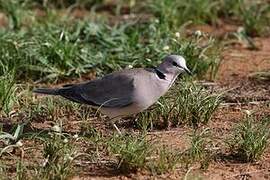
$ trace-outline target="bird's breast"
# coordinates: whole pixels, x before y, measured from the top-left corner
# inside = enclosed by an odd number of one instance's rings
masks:
[[[165,80],[162,80],[162,81],[158,79],[152,80],[154,79],[149,78],[149,80],[145,80],[140,82],[140,88],[136,88],[136,89],[134,92],[134,102],[135,104],[143,109],[145,109],[152,105],[153,104],[162,96],[167,92],[170,86],[170,82]]]

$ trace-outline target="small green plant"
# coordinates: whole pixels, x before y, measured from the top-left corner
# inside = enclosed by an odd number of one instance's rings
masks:
[[[43,155],[45,161],[43,163],[42,167],[39,168],[37,176],[43,179],[65,179],[69,177],[73,172],[72,170],[73,162],[74,157],[75,158],[76,154],[75,149],[72,142],[69,142],[69,139],[66,137],[60,132],[53,132],[49,137],[41,140],[44,140]]]
[[[211,119],[211,117],[220,104],[221,102],[221,98],[222,94],[218,94],[213,92],[208,91],[202,87],[196,85],[192,83],[184,83],[177,87],[176,89],[176,93],[174,97],[176,97],[176,110],[178,114],[178,118],[174,118],[173,124],[177,125],[182,123],[186,123],[193,126],[193,127],[197,127],[200,123],[205,124]]]
[[[165,146],[158,148],[157,153],[158,158],[153,159],[148,165],[150,170],[153,174],[163,174],[170,171],[173,171],[182,158],[182,154],[178,151],[172,149]]]
[[[209,148],[211,148],[212,144],[209,138],[209,128],[207,128],[200,131],[195,130],[190,136],[190,141],[191,143],[190,148],[187,149],[182,155],[182,162],[184,162],[185,163],[187,167],[192,164],[196,162],[199,162],[201,166],[202,169],[207,169],[211,160],[212,160],[212,152],[209,151]]]
[[[262,0],[257,1],[243,0],[237,0],[233,1],[229,0],[222,0],[224,1],[220,1],[220,13],[225,15],[225,16],[233,21],[237,21],[242,24],[244,29],[248,36],[258,36],[266,34],[266,35],[269,34],[270,10],[270,5],[264,1]]]
[[[242,6],[240,6],[240,12],[239,14],[244,25],[244,27],[248,35],[253,36],[257,36],[266,32],[269,30],[270,16],[270,5],[266,3],[262,2],[243,2],[243,0],[242,1]]]
[[[124,172],[129,171],[135,171],[139,169],[144,168],[146,167],[147,159],[153,152],[153,145],[148,141],[147,141],[145,136],[139,136],[139,137],[132,135],[126,135],[128,136],[123,135],[119,136],[117,135],[113,135],[113,137],[109,140],[108,144],[109,152],[110,152],[115,155],[118,161],[118,165],[117,168]]]
[[[15,130],[13,134],[8,134],[10,133],[0,131],[0,142],[3,142],[6,146],[2,148],[0,148],[0,158],[8,149],[22,146],[22,144],[19,140],[22,135],[23,131],[24,124],[21,125],[18,125]]]
[[[13,106],[16,101],[15,90],[16,92],[16,87],[13,75],[11,74],[13,73],[8,73],[8,74],[1,76],[0,77],[0,112],[2,111],[6,114],[7,114],[11,111]]]
[[[136,124],[137,125],[139,129],[142,129],[145,133],[148,129],[152,129],[154,127],[160,128],[162,129],[168,127],[173,119],[177,118],[177,114],[175,114],[174,107],[174,103],[167,100],[163,97],[162,97],[155,106],[154,108],[147,111],[143,112],[139,114],[137,119]]]
[[[240,122],[234,130],[234,133],[228,138],[227,143],[228,144],[233,155],[237,156],[241,161],[248,162],[252,162],[257,160],[260,159],[264,151],[267,147],[269,142],[270,134],[270,129],[269,131],[270,123],[270,117],[265,117],[261,119],[257,119],[254,115],[250,114],[248,114],[242,122]]]
[[[0,0],[0,10],[2,10],[8,16],[9,20],[9,28],[14,29],[18,29],[23,23],[25,19],[24,19],[26,14],[30,12],[27,11],[26,5],[25,7],[26,4],[19,1],[13,0]]]
[[[185,124],[191,125],[196,128],[201,124],[207,124],[210,119],[215,111],[220,105],[221,101],[222,94],[213,93],[196,84],[188,82],[184,82],[175,87],[167,97],[161,99],[158,103],[154,108],[154,110],[147,111],[140,114],[137,122],[138,126],[145,130],[147,130],[150,126],[148,125],[153,124],[153,126],[162,127],[167,127],[170,125],[176,126],[180,125]],[[160,125],[160,121],[162,121],[163,125]]]
[[[219,4],[218,1],[208,0],[184,0],[180,1],[176,0],[169,0],[165,1],[161,0],[155,0],[150,3],[149,2],[151,11],[155,14],[156,18],[157,16],[163,25],[175,28],[176,28],[180,26],[189,21],[193,21],[196,23],[213,23],[216,21],[218,13],[218,8],[217,8]]]

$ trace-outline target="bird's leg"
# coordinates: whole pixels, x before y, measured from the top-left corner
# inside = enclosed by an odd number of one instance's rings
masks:
[[[110,123],[113,127],[118,133],[120,135],[122,135],[121,131],[119,129],[116,125],[115,123],[118,119],[119,121],[119,117],[115,117],[115,118],[110,119]]]

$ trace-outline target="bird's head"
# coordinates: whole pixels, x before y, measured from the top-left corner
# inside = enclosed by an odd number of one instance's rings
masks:
[[[163,61],[157,68],[159,70],[165,74],[177,75],[185,73],[189,73],[187,74],[191,75],[191,71],[187,68],[185,59],[181,56],[177,55],[169,55],[165,57]]]

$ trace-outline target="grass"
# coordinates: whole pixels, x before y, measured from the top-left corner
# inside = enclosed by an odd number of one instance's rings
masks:
[[[227,0],[222,2],[224,7],[224,14],[228,17],[235,19],[240,22],[243,26],[244,29],[247,34],[247,35],[252,36],[269,35],[268,30],[269,32],[270,12],[270,5],[264,1],[263,0],[259,1],[240,0],[234,1]]]
[[[219,106],[222,100],[221,101],[222,94],[210,92],[199,85],[185,81],[174,87],[169,94],[165,98],[161,98],[157,104],[152,110],[141,113],[138,118],[137,123],[139,128],[146,130],[154,126],[163,128],[170,126],[188,125],[192,126],[196,128],[200,125],[208,123],[211,118],[213,114]]]
[[[5,75],[0,76],[0,112],[2,112],[7,115],[8,115],[11,110],[12,110],[13,106],[14,105],[16,101],[16,97],[15,95],[16,91],[16,87],[15,82],[13,76],[14,76],[13,73],[5,73]]]
[[[182,155],[180,151],[164,145],[163,147],[157,148],[157,155],[158,157],[154,159],[149,163],[148,167],[153,175],[159,175],[167,173],[175,170],[176,166],[180,163]]]
[[[183,25],[187,23],[198,24],[208,23],[209,24],[216,24],[220,18],[226,18],[231,21],[241,23],[249,36],[258,36],[268,34],[269,29],[270,15],[270,5],[266,1],[262,0],[257,1],[241,0],[232,1],[230,0],[184,0],[180,1],[172,0],[165,1],[160,0],[150,3],[150,8],[157,18],[161,21],[163,25],[176,29]]]
[[[3,162],[2,161],[1,159],[0,161],[0,173],[3,179],[7,179],[8,175],[7,177],[7,168]]]
[[[203,169],[207,169],[212,159],[212,154],[215,152],[211,152],[210,147],[211,149],[212,144],[210,138],[209,132],[209,128],[206,128],[202,130],[195,131],[194,130],[192,134],[190,134],[190,146],[183,154],[181,158],[182,162],[188,167],[191,165],[192,165],[197,162],[200,163],[200,168]]]
[[[141,137],[131,135],[129,136],[122,136],[114,135],[108,142],[108,143],[109,152],[113,153],[116,156],[117,160],[117,168],[124,172],[131,171],[135,171],[139,169],[145,168],[147,159],[152,153],[153,149],[152,147],[152,143],[148,141],[145,137],[141,136]]]
[[[60,134],[55,132],[51,134],[51,137],[44,139],[43,156],[45,160],[43,164],[43,168],[40,168],[37,176],[43,179],[65,179],[72,175],[72,164],[73,160],[76,155],[76,153],[72,143],[68,141],[70,141],[71,140],[67,138],[60,133]]]
[[[219,61],[213,39],[206,37],[204,39],[207,43],[202,46],[200,43],[203,38],[194,37],[190,39],[183,38],[181,39],[175,39],[173,34],[169,34],[159,28],[159,24],[152,22],[146,25],[143,25],[134,23],[117,25],[113,27],[100,23],[82,21],[72,26],[67,22],[59,22],[60,25],[52,24],[38,24],[25,31],[25,29],[17,32],[2,31],[3,36],[0,38],[1,52],[0,61],[4,68],[9,71],[12,69],[16,70],[16,78],[43,81],[49,81],[71,77],[77,77],[94,69],[98,74],[105,73],[124,68],[128,66],[137,67],[143,67],[157,64],[166,54],[173,53],[181,54],[187,59],[189,67],[200,77],[209,70],[211,74],[215,74]],[[166,51],[162,50],[166,46],[171,48]],[[0,73],[4,74],[3,69]]]
[[[157,22],[153,19],[148,19],[145,24],[134,21],[123,23],[115,23],[115,25],[109,25],[106,20],[85,18],[81,20],[74,19],[72,16],[61,16],[53,9],[47,9],[44,16],[34,16],[33,13],[27,13],[25,9],[32,11],[31,0],[24,3],[10,0],[10,3],[3,3],[1,8],[7,15],[11,24],[17,24],[11,27],[7,27],[0,30],[0,43],[1,47],[0,60],[2,66],[0,69],[0,75],[5,74],[4,70],[9,71],[16,71],[15,80],[38,81],[49,82],[72,77],[79,77],[83,74],[90,72],[94,69],[98,75],[107,73],[116,70],[128,67],[143,67],[157,65],[166,54],[174,53],[183,55],[188,61],[189,66],[198,77],[202,77],[208,72],[210,72],[210,78],[214,78],[216,72],[218,68],[219,60],[217,44],[211,37],[186,37],[181,35],[181,38],[176,38],[174,32],[170,33],[171,31],[169,27],[163,26],[163,22]],[[91,1],[83,2],[76,2],[73,3],[89,3]],[[164,47],[170,47],[166,51]],[[21,21],[28,24],[21,23]]]
[[[245,119],[239,123],[235,129],[233,134],[229,137],[227,141],[232,153],[242,161],[247,162],[253,162],[260,159],[262,157],[263,153],[268,146],[269,142],[270,135],[269,124],[270,126],[270,121],[269,117],[265,117],[260,119],[257,119],[254,115],[250,114],[252,115],[247,115]]]
[[[0,131],[0,142],[4,143],[4,144],[3,148],[0,148],[0,157],[9,150],[13,148],[17,148],[22,146],[22,143],[19,141],[23,132],[24,125],[22,124],[23,125],[18,125],[12,134],[5,132]]]
[[[169,172],[174,171],[176,167],[181,167],[179,166],[184,165],[187,167],[197,162],[201,164],[201,169],[207,169],[208,166],[211,160],[211,152],[207,148],[211,147],[211,144],[209,140],[209,129],[206,129],[202,131],[194,131],[190,136],[190,147],[184,151],[177,149],[171,147],[166,145],[159,147],[156,139],[149,140],[148,141],[144,135],[120,135],[122,136],[114,135],[108,142],[108,149],[111,154],[117,159],[117,169],[119,169],[123,172],[135,172],[142,169],[150,171],[153,175],[158,175],[165,174]]]
[[[161,23],[172,28],[175,28],[180,26],[190,21],[196,23],[204,23],[208,22],[212,23],[216,21],[217,17],[217,13],[218,1],[206,0],[181,0],[183,1],[172,0],[164,1],[160,0],[156,0],[149,3],[151,9],[157,18],[158,17]]]
[[[191,83],[192,84],[183,84],[185,85],[178,87],[180,88],[175,91],[179,93],[176,94],[177,100],[177,107],[179,118],[173,120],[173,124],[177,125],[182,123],[186,123],[191,125],[196,128],[199,124],[207,124],[208,122],[211,118],[213,114],[218,107],[220,105],[221,101],[222,94],[219,94],[205,90],[203,87],[197,86]]]

